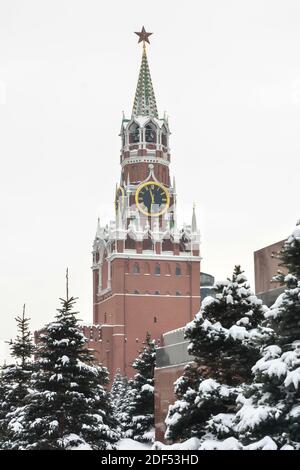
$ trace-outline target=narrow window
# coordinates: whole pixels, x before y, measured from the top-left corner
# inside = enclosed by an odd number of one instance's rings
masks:
[[[176,276],[180,276],[181,274],[181,267],[178,265],[177,264],[175,272]]]
[[[156,264],[155,269],[155,273],[156,275],[160,275],[161,273],[160,265],[158,264]]]
[[[138,263],[135,263],[133,269],[133,273],[135,274],[139,274],[140,272],[140,268]]]

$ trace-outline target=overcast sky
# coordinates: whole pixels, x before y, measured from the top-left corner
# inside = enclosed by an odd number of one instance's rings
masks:
[[[69,266],[72,294],[79,297],[78,306],[83,320],[92,321],[92,296],[91,251],[98,214],[104,223],[112,219],[115,184],[120,174],[119,159],[120,141],[118,135],[123,111],[130,116],[142,52],[133,31],[139,31],[143,25],[152,33],[148,56],[160,115],[167,111],[171,126],[172,175],[176,175],[180,220],[190,223],[193,200],[197,205],[198,221],[202,236],[202,269],[220,279],[230,275],[235,263],[241,263],[253,285],[253,251],[282,239],[291,231],[299,216],[300,88],[300,0],[155,0],[149,1],[51,0],[0,0],[0,310],[1,314],[0,357],[6,352],[3,341],[15,335],[14,316],[20,313],[24,301],[34,329],[53,319],[59,297],[64,295],[65,268]]]

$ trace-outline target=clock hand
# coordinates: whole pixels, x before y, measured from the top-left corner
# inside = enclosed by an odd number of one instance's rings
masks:
[[[152,203],[153,205],[155,201],[154,200],[154,196],[151,189],[150,188],[150,193],[152,201]]]

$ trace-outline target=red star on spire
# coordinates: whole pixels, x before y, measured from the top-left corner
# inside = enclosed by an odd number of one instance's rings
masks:
[[[154,33],[147,33],[143,25],[141,32],[134,32],[139,36],[139,40],[138,43],[142,42],[148,42],[150,45],[149,36],[153,34]]]

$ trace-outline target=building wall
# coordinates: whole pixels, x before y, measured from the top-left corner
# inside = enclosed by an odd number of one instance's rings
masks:
[[[165,418],[166,418],[169,406],[171,404],[175,401],[174,388],[174,383],[183,373],[184,368],[187,363],[183,364],[179,364],[164,368],[155,369],[155,439],[164,442],[165,424]]]
[[[278,242],[263,248],[254,252],[255,283],[255,290],[257,294],[263,293],[280,287],[280,284],[276,282],[271,282],[274,275],[276,275],[279,269],[284,272],[286,272],[286,270],[278,265],[278,259],[272,257],[272,253],[280,251],[283,245],[284,240]]]
[[[182,261],[176,256],[174,260],[150,259],[139,259],[115,258],[111,263],[111,288],[106,292],[107,284],[103,284],[104,293],[94,299],[94,324],[101,324],[102,338],[102,343],[99,347],[99,355],[102,359],[103,364],[108,367],[112,377],[119,368],[122,373],[130,377],[135,373],[131,365],[142,345],[148,330],[154,339],[159,341],[163,333],[181,327],[191,320],[200,309],[200,260]],[[160,274],[155,274],[155,268],[160,265]],[[181,269],[181,274],[176,276],[176,267]],[[103,276],[103,282],[107,283],[107,276]],[[139,266],[139,272],[135,272],[135,266]],[[103,265],[103,273],[108,271]]]

